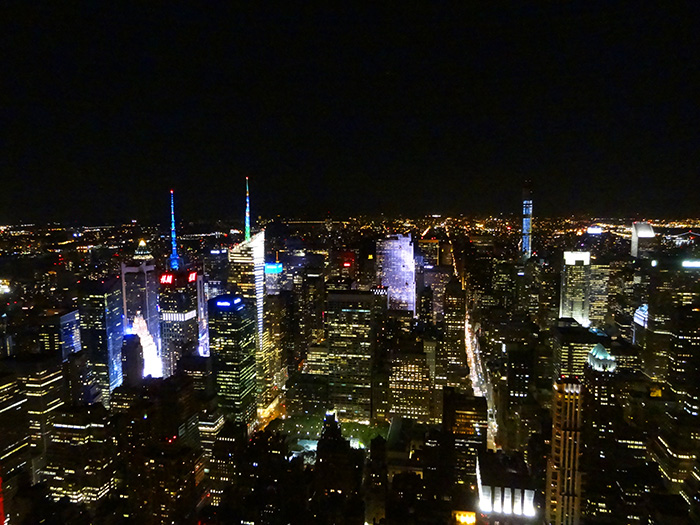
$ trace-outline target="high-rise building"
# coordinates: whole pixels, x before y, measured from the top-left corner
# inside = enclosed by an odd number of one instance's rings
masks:
[[[631,248],[630,252],[632,256],[636,258],[638,257],[643,258],[648,257],[653,249],[655,240],[655,233],[652,226],[647,222],[633,222],[631,230]]]
[[[486,398],[472,396],[462,393],[451,387],[444,388],[443,417],[443,429],[452,436],[454,444],[456,474],[458,481],[465,483],[474,483],[477,479],[477,457],[486,451],[487,445],[488,413]]]
[[[101,392],[96,375],[93,370],[85,351],[69,354],[68,358],[63,361],[63,372],[65,384],[65,401],[66,405],[71,406],[88,405],[101,402]]]
[[[63,390],[64,384],[61,355],[58,353],[54,355],[22,355],[3,361],[3,367],[15,376],[20,387],[20,393],[27,399],[25,404],[29,427],[30,449],[32,458],[31,473],[35,482],[39,479],[40,472],[44,465],[47,448],[53,428],[53,422],[56,412],[63,404],[65,395]]]
[[[568,378],[557,381],[554,387],[554,396],[552,401],[553,423],[551,454],[548,462],[547,473],[545,512],[546,522],[555,525],[578,525],[581,521],[582,475],[580,465],[582,450],[581,434],[583,423],[582,389],[579,380]]]
[[[87,354],[89,362],[96,376],[102,395],[102,403],[108,406],[110,393],[122,383],[121,348],[124,331],[123,326],[123,312],[122,289],[119,277],[101,281],[91,281],[84,284],[83,292],[79,299],[79,304],[81,328],[81,341],[84,350]]]
[[[47,463],[44,472],[50,495],[55,501],[66,497],[71,503],[84,504],[93,509],[98,502],[104,499],[116,486],[116,468],[114,460],[115,454],[109,433],[108,414],[102,405],[76,407],[57,412],[53,425],[53,430],[47,453]]]
[[[255,310],[252,303],[239,295],[226,295],[209,300],[209,318],[210,342],[220,406],[228,418],[251,428],[256,418],[256,350],[255,346],[256,336]]]
[[[377,262],[377,275],[379,284],[388,288],[389,300],[389,308],[416,313],[416,271],[413,245],[411,236],[397,234],[378,241],[376,246]]]
[[[13,373],[0,372],[0,426],[3,430],[0,434],[0,477],[3,483],[3,491],[9,506],[12,495],[16,492],[23,473],[28,472],[30,457],[30,440],[27,413],[27,395],[21,391],[21,384]],[[5,515],[0,513],[0,519],[4,521]]]
[[[609,296],[608,292],[610,272],[610,265],[602,263],[591,260],[589,280],[589,319],[591,326],[602,329],[605,325],[606,317],[608,313]]]
[[[445,326],[445,348],[449,366],[460,367],[465,365],[466,361],[465,336],[466,310],[466,294],[459,280],[454,276],[445,288],[444,314]]]
[[[82,350],[80,334],[80,321],[79,310],[74,309],[60,315],[60,346],[63,359],[66,360],[70,354],[78,352]]]
[[[550,341],[552,346],[553,368],[554,379],[563,376],[582,376],[589,354],[597,344],[603,342],[609,345],[609,339],[596,334],[576,323],[567,324],[562,318],[557,326],[552,329]]]
[[[130,333],[133,329],[135,319],[139,315],[144,319],[148,330],[155,343],[157,348],[160,348],[160,322],[158,308],[158,276],[155,263],[149,252],[145,241],[141,240],[131,263],[122,262],[121,267],[125,322],[125,332]]]
[[[123,384],[128,387],[135,387],[141,384],[144,374],[144,363],[143,348],[141,344],[139,335],[124,335],[122,350],[122,362]]]
[[[562,268],[561,289],[559,318],[572,318],[585,327],[590,326],[590,252],[564,252],[564,264]]]
[[[256,391],[257,407],[262,412],[267,410],[275,401],[279,393],[275,382],[276,372],[274,365],[273,352],[271,352],[270,343],[265,336],[264,323],[265,281],[265,231],[260,231],[229,250],[229,288],[242,296],[253,308],[255,327],[255,357],[257,386]]]
[[[175,373],[178,360],[183,356],[199,353],[200,332],[199,311],[200,300],[203,302],[203,278],[197,271],[184,269],[163,273],[160,277],[160,291],[159,298],[160,308],[162,348],[161,352],[162,368],[162,377],[168,377]]]
[[[533,205],[530,185],[528,181],[523,189],[523,210],[522,233],[522,261],[525,262],[532,256],[531,235],[532,219]]]
[[[453,267],[437,266],[432,268],[424,267],[423,272],[424,286],[432,290],[432,304],[431,309],[433,323],[437,323],[443,320],[444,316],[445,289],[452,276],[453,272]]]
[[[373,312],[377,296],[371,292],[353,291],[345,292],[339,291],[328,294],[325,319],[328,348],[327,362],[331,403],[335,408],[340,421],[370,422],[372,401],[372,362],[376,344],[376,316]]]
[[[415,348],[401,349],[393,353],[391,360],[391,370],[389,381],[390,408],[389,412],[390,418],[397,417],[409,418],[422,423],[430,423],[431,385],[430,372],[426,354],[423,350],[423,344],[420,340]]]
[[[687,413],[693,416],[700,416],[700,303],[677,308],[671,322],[672,329],[671,344],[669,351],[668,383],[671,389],[682,401],[684,409]]]

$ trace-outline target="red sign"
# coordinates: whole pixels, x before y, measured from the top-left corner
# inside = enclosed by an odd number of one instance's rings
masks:
[[[173,274],[162,274],[160,278],[160,283],[163,284],[172,284],[173,282]]]
[[[195,282],[197,277],[197,273],[195,272],[190,272],[188,276],[188,282]]]
[[[347,268],[351,266],[351,262],[344,262],[343,266]]]

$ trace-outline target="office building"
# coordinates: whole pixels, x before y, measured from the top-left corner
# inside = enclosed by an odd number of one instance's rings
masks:
[[[371,292],[352,291],[348,292],[333,292],[328,295],[325,318],[328,349],[327,362],[331,405],[335,408],[339,421],[369,422],[371,415],[372,394],[371,396],[372,362],[376,344],[376,317],[373,312],[377,296]]]
[[[183,269],[164,273],[160,277],[160,291],[159,296],[160,308],[162,349],[161,353],[162,367],[162,377],[168,377],[175,373],[177,362],[182,356],[195,354],[199,353],[199,332],[200,324],[198,318],[199,302],[203,300],[203,280],[196,270]]]
[[[584,327],[588,327],[590,323],[590,267],[591,259],[590,252],[568,252],[564,253],[564,263],[562,269],[559,318],[573,318]]]
[[[389,308],[394,309],[408,311],[415,314],[416,310],[416,272],[413,243],[410,235],[402,235],[398,234],[389,236],[384,239],[377,241],[376,250],[377,277],[380,285],[388,288]]]
[[[229,289],[243,297],[253,310],[255,329],[254,335],[255,339],[256,393],[257,408],[262,412],[267,410],[269,406],[275,402],[278,392],[275,382],[274,360],[271,355],[270,348],[270,343],[265,336],[264,323],[265,288],[265,234],[263,230],[246,239],[229,250]]]
[[[159,285],[155,262],[151,256],[145,241],[141,239],[132,261],[128,263],[121,262],[122,291],[124,306],[124,313],[125,333],[132,333],[136,317],[140,315],[144,320],[149,332],[158,349],[160,344],[160,322],[158,308],[158,293]]]
[[[64,404],[64,382],[61,355],[58,353],[52,356],[48,355],[35,354],[17,356],[3,361],[3,368],[13,374],[19,386],[21,396],[27,399],[25,405],[29,428],[29,439],[31,459],[30,471],[34,482],[38,481],[46,458],[46,451],[53,428],[53,422],[56,412]]]
[[[391,371],[389,379],[389,387],[390,407],[389,414],[390,418],[397,417],[409,418],[421,423],[429,423],[431,412],[431,382],[428,357],[424,351],[422,341],[418,341],[412,349],[406,345],[392,353],[391,360]]]
[[[61,314],[59,319],[60,327],[60,346],[63,360],[66,360],[70,354],[78,352],[82,350],[80,334],[80,319],[79,310],[75,309]]]
[[[83,289],[79,299],[79,305],[81,329],[81,343],[94,373],[101,391],[102,401],[105,406],[109,405],[110,393],[122,383],[121,355],[121,348],[124,331],[123,326],[123,307],[121,282],[119,278],[113,278],[99,281],[90,281],[83,284]]]
[[[472,396],[462,393],[451,387],[444,388],[443,415],[443,429],[452,436],[454,447],[456,476],[459,483],[475,483],[477,479],[477,457],[486,452],[487,444],[488,414],[486,398]]]
[[[122,366],[123,384],[128,387],[136,387],[140,385],[144,376],[144,361],[143,348],[138,335],[125,335],[123,341],[122,349],[121,353],[122,357]]]
[[[0,427],[2,431],[0,435],[0,478],[3,484],[2,488],[8,508],[6,510],[11,514],[10,504],[11,498],[18,489],[23,474],[29,472],[30,464],[30,444],[29,425],[27,411],[27,396],[22,390],[20,382],[14,374],[7,372],[0,372]],[[6,515],[0,514],[3,519]]]
[[[552,403],[552,414],[553,422],[550,457],[548,461],[545,503],[545,521],[553,525],[578,525],[581,521],[582,474],[580,466],[583,447],[581,436],[583,423],[582,386],[578,380],[568,378],[557,381],[554,387],[554,395]]]
[[[466,311],[466,294],[459,280],[454,276],[447,285],[445,289],[444,311],[445,331],[445,338],[444,343],[449,365],[458,367],[466,365],[465,335]]]
[[[655,233],[652,226],[647,222],[633,222],[631,229],[631,247],[630,254],[636,258],[646,258],[651,255],[655,246]]]
[[[53,423],[53,430],[47,452],[47,462],[44,473],[50,496],[57,501],[65,497],[73,504],[84,504],[93,509],[116,487],[116,477],[115,452],[109,432],[108,413],[101,404],[89,406],[77,407],[58,411]]]
[[[219,403],[227,418],[251,428],[256,420],[256,346],[256,324],[254,304],[240,295],[226,295],[209,300],[209,324],[211,349],[216,379],[216,385]]]

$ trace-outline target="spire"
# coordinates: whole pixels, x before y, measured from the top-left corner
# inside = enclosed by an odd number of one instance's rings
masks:
[[[248,178],[246,175],[246,202],[245,225],[245,240],[250,240],[251,236],[250,223],[250,206],[249,189],[249,185]]]
[[[174,200],[174,190],[171,189],[170,193],[171,201],[171,236],[172,252],[169,259],[170,265],[171,270],[178,270],[180,266],[180,260],[177,251],[177,244],[175,228]]]

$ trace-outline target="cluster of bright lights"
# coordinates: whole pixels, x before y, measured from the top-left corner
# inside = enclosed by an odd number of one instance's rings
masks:
[[[138,314],[135,319],[131,331],[132,333],[139,336],[141,345],[143,350],[144,365],[143,376],[162,377],[163,371],[162,361],[159,355],[157,347],[153,338],[148,329],[146,322],[142,316]]]

